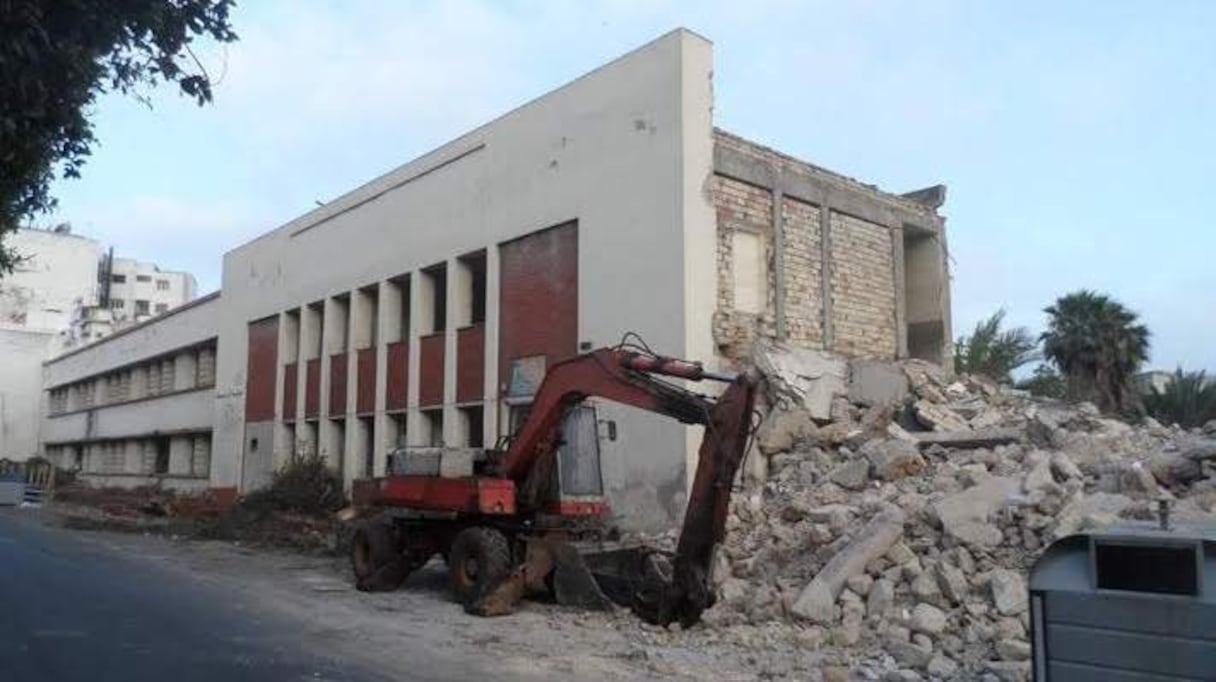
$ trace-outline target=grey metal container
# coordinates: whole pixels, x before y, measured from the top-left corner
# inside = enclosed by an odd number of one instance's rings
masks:
[[[23,501],[26,487],[24,481],[0,480],[0,506],[18,505]]]
[[[1096,533],[1069,536],[1051,545],[1032,569],[1029,584],[1034,679],[1039,682],[1136,682],[1194,680],[1216,680],[1216,525],[1179,525],[1164,530],[1161,523],[1124,523]]]

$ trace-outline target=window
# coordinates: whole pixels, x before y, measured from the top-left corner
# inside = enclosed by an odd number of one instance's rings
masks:
[[[163,303],[157,303],[155,306],[155,313],[160,314],[167,312],[168,308],[168,305]]]
[[[124,309],[125,305],[125,301],[122,299],[111,299],[109,302],[109,308],[112,310],[120,310]]]
[[[170,288],[170,284],[168,280],[164,279],[156,279],[156,289],[159,291],[168,291]]]
[[[747,313],[760,313],[765,310],[767,303],[767,276],[763,238],[758,233],[743,231],[734,231],[732,237],[734,310]]]
[[[135,313],[138,315],[146,315],[150,313],[150,302],[146,300],[135,300]]]
[[[205,348],[198,351],[195,368],[196,366],[195,387],[206,387],[214,385],[215,361],[214,350],[210,348]]]
[[[125,275],[117,274],[113,274],[110,279],[112,283],[125,283],[126,279]]]
[[[205,477],[209,475],[210,465],[211,443],[211,439],[209,435],[198,435],[193,438],[192,445],[191,472],[194,476],[201,477]]]
[[[170,440],[166,438],[160,438],[155,441],[155,457],[153,474],[165,474],[169,473],[170,459]]]
[[[148,275],[136,275],[136,281],[144,283],[151,282],[151,277]]]

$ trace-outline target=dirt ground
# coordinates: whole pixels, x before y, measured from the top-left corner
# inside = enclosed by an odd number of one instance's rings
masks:
[[[368,594],[356,591],[345,557],[278,549],[253,548],[236,543],[147,534],[77,529],[83,538],[181,573],[184,581],[204,581],[231,593],[254,612],[266,610],[297,620],[311,635],[324,634],[339,657],[350,657],[387,672],[409,670],[410,660],[394,652],[396,643],[421,640],[440,658],[476,659],[495,665],[509,679],[696,679],[703,680],[820,679],[815,651],[799,645],[796,633],[787,628],[763,629],[745,625],[721,631],[701,625],[687,631],[665,630],[644,624],[629,612],[593,613],[537,602],[525,602],[516,614],[492,619],[470,616],[449,599],[446,589],[446,567],[437,559],[413,575],[401,589],[391,593]]]

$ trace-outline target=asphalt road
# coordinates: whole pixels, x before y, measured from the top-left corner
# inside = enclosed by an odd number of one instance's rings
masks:
[[[49,526],[39,520],[37,512],[0,508],[0,682],[152,681],[156,682],[318,680],[380,680],[389,678],[352,662],[319,654],[315,646],[307,647],[300,623],[237,602],[206,581],[182,581],[184,576],[90,539],[89,535]],[[392,679],[426,679],[411,676],[407,670]]]

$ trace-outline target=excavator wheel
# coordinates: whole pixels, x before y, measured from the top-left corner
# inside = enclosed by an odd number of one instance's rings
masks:
[[[452,592],[456,600],[464,606],[466,611],[483,615],[482,601],[511,577],[513,566],[509,541],[502,532],[488,527],[476,526],[462,530],[453,540],[448,556],[450,583]]]
[[[352,537],[351,558],[357,589],[364,591],[391,591],[399,587],[409,573],[400,551],[392,524],[382,519],[371,519],[360,522],[355,528]]]

